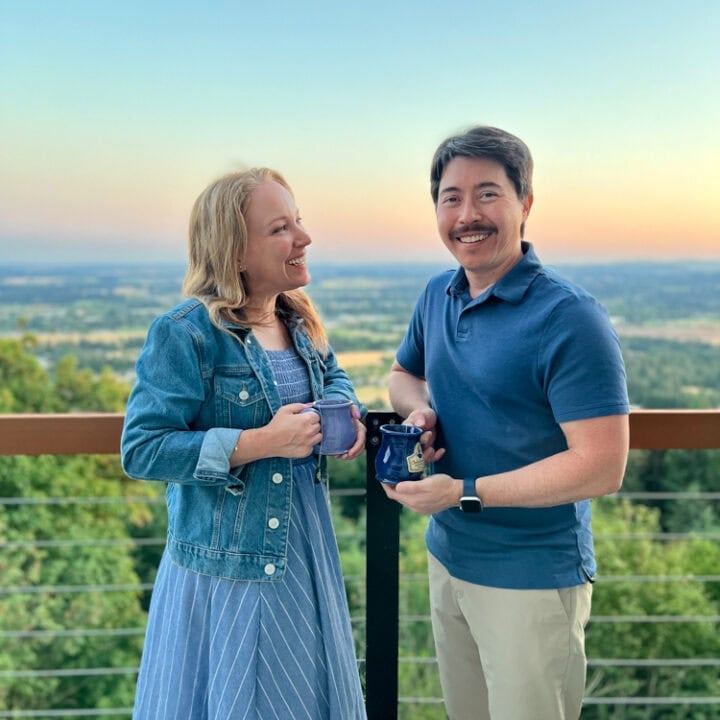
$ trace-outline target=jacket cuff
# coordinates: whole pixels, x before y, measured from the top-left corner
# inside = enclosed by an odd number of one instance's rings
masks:
[[[243,470],[244,465],[230,468],[230,458],[238,441],[240,431],[235,428],[213,428],[206,431],[200,451],[197,464],[193,475],[195,479],[213,482],[235,482]]]

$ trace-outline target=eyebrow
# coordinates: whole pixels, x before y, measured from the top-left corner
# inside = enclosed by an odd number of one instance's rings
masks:
[[[283,214],[272,219],[267,222],[266,225],[267,228],[271,228],[275,224],[278,222],[287,222],[290,216],[286,214]]]
[[[499,184],[491,181],[486,181],[477,184],[472,187],[474,191],[487,188],[502,189]],[[444,188],[440,191],[440,195],[453,192],[463,192],[460,188],[453,186]]]

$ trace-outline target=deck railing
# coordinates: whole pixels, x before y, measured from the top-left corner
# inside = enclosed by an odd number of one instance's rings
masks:
[[[366,702],[369,720],[395,720],[398,715],[398,655],[400,516],[399,506],[388,501],[373,475],[374,459],[380,442],[379,428],[382,424],[400,420],[391,412],[369,412],[367,419],[368,432],[366,485],[367,503],[366,654],[365,658]],[[119,414],[58,414],[54,415],[0,415],[0,455],[39,455],[114,454],[118,452],[123,416]],[[630,418],[631,449],[720,449],[720,410],[695,411],[689,410],[632,411]],[[40,717],[44,714],[2,712],[0,708],[0,717]],[[702,704],[720,703],[720,698],[696,698]],[[95,716],[123,713],[98,711]],[[673,699],[661,698],[666,704]]]

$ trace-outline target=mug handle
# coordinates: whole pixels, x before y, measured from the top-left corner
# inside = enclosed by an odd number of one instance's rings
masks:
[[[318,409],[312,406],[311,407],[307,407],[300,411],[300,415],[301,414],[309,412],[313,412],[317,414],[320,424],[320,430],[322,434],[322,415]],[[313,451],[317,453],[321,447],[321,443],[314,446]]]
[[[320,422],[321,429],[322,431],[322,415],[318,409],[313,406],[309,407],[307,407],[300,411],[300,415],[301,414],[309,412],[313,412],[317,414]]]

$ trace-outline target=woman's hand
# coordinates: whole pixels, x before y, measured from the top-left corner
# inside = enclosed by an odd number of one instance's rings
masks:
[[[319,416],[314,412],[302,412],[310,406],[302,403],[292,403],[281,407],[268,424],[262,427],[248,429],[241,432],[235,451],[231,458],[231,465],[237,465],[268,457],[303,458],[311,454],[315,444],[319,443],[322,437]]]
[[[321,441],[322,437],[320,419],[316,412],[302,412],[310,406],[302,403],[291,403],[280,408],[265,429],[272,435],[274,448],[272,455],[279,457],[292,458],[302,458],[311,454],[315,445]]]
[[[360,420],[360,412],[354,405],[352,408],[353,419],[357,432],[357,436],[355,444],[345,453],[336,457],[342,460],[351,460],[359,456],[363,451],[365,447],[366,437],[367,432],[365,426]]]

